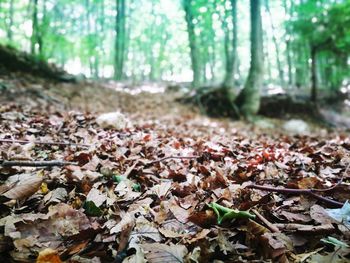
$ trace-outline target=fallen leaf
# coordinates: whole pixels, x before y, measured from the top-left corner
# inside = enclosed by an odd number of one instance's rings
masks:
[[[47,248],[39,252],[39,254],[37,258],[36,263],[59,263],[63,262],[61,261],[57,251],[50,248]]]
[[[42,183],[43,179],[35,175],[34,174],[32,178],[25,181],[21,181],[17,184],[11,189],[4,193],[2,195],[10,199],[21,200],[22,200],[31,196],[36,193],[39,189]]]
[[[170,263],[174,263],[185,262],[184,259],[185,256],[188,252],[186,247],[182,245],[174,245],[172,244],[168,245],[157,243],[153,243],[151,244],[142,244],[141,246],[142,248],[145,252],[145,256],[149,263],[161,263],[165,262]]]

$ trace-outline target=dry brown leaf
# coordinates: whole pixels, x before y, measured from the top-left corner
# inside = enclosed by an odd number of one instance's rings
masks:
[[[160,242],[162,239],[162,237],[160,236],[158,228],[152,223],[145,219],[141,217],[142,218],[138,218],[136,222],[136,225],[133,232],[130,234],[134,237],[145,237],[152,240],[156,242]]]
[[[159,231],[164,237],[169,238],[177,238],[184,237],[184,234],[180,233],[177,232],[171,229],[166,229],[161,227],[158,229]]]
[[[310,215],[312,219],[316,222],[320,224],[330,224],[334,222],[334,220],[329,216],[324,208],[318,205],[313,205],[310,209]]]
[[[34,175],[33,174],[33,178],[31,178],[25,181],[20,182],[11,189],[4,193],[3,196],[4,196],[10,199],[21,200],[31,196],[38,191],[40,187],[43,180],[43,179]]]
[[[321,235],[322,234],[330,234],[335,232],[336,230],[332,224],[327,224],[315,226],[311,225],[293,224],[276,224],[277,227],[282,230],[295,232],[293,231],[304,233]]]
[[[305,177],[300,180],[299,180],[297,184],[299,189],[308,189],[315,188],[316,186],[319,182],[319,180],[315,177]]]
[[[295,222],[306,223],[311,221],[312,220],[309,216],[301,214],[293,213],[286,211],[282,211],[280,214],[286,218],[289,222]]]
[[[171,212],[172,212],[176,219],[180,221],[181,223],[185,223],[188,222],[189,215],[191,211],[190,209],[187,210],[182,208],[174,202],[172,203],[171,203],[169,208]]]
[[[206,229],[202,229],[200,232],[195,234],[191,239],[187,239],[186,242],[189,244],[196,242],[199,240],[206,238],[207,236],[211,231],[212,230]]]
[[[262,244],[265,257],[275,259],[282,256],[283,258],[284,263],[285,261],[285,254],[288,250],[289,247],[292,247],[292,243],[289,239],[288,237],[281,233],[266,233],[262,235],[260,239]]]
[[[187,248],[185,246],[181,245],[174,245],[172,244],[168,245],[157,243],[154,243],[150,244],[142,244],[141,246],[145,253],[145,256],[149,263],[165,263],[163,262],[171,263],[175,263],[184,262],[184,258],[188,252]]]
[[[93,201],[96,206],[99,207],[107,200],[107,197],[105,193],[100,193],[102,192],[95,188],[92,188],[88,194],[86,198],[86,201]]]
[[[63,262],[61,261],[57,251],[50,248],[47,248],[41,251],[40,252],[37,258],[36,263],[59,263]]]

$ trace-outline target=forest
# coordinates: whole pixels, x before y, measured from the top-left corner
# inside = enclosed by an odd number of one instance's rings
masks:
[[[0,262],[73,263],[183,262],[188,263],[215,262],[276,262],[335,263],[350,262],[350,0],[45,0],[0,0]]]

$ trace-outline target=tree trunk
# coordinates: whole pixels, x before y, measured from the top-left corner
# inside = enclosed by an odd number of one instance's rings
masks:
[[[229,47],[229,43],[230,39],[228,32],[227,24],[224,19],[223,24],[224,22],[225,32],[225,55],[226,53],[225,77],[223,83],[223,87],[226,88],[230,88],[234,87],[234,81],[235,71],[237,52],[237,0],[230,0],[231,4],[231,15],[233,27],[232,34],[232,46],[230,51]]]
[[[193,23],[193,12],[191,4],[192,4],[192,0],[184,0],[182,1],[185,14],[185,19],[187,24],[187,28],[189,41],[190,51],[191,63],[193,75],[192,88],[197,88],[199,87],[200,79],[200,69],[199,56],[196,42],[195,31],[195,26]]]
[[[250,67],[247,79],[245,85],[243,89],[237,98],[236,103],[239,108],[241,115],[247,119],[249,119],[258,112],[260,105],[260,92],[263,82],[263,67],[264,62],[263,53],[263,39],[262,32],[261,5],[261,0],[250,0],[250,9],[251,31],[250,35],[251,45],[251,58]]]
[[[315,103],[317,102],[317,60],[316,62],[317,54],[317,50],[315,47],[311,47],[311,101]]]
[[[117,9],[116,24],[116,30],[115,51],[114,76],[116,80],[121,80],[123,76],[124,59],[125,49],[126,26],[125,21],[125,0],[116,0]]]
[[[276,30],[274,25],[272,16],[271,11],[269,5],[269,0],[266,0],[265,5],[267,13],[268,13],[271,27],[272,39],[274,44],[276,55],[277,68],[279,73],[280,83],[281,86],[284,87],[284,75],[282,65],[280,58],[279,47],[278,42],[276,36]]]
[[[32,22],[32,29],[31,44],[30,48],[31,52],[32,55],[36,54],[36,46],[38,43],[38,0],[33,0],[32,3],[33,3]]]
[[[46,5],[46,1],[42,1],[42,20],[40,26],[38,26],[37,37],[38,47],[39,57],[43,59],[45,58],[44,49],[44,35],[45,33],[43,28],[43,24],[46,23],[47,23],[47,14]]]
[[[293,80],[292,67],[292,57],[291,38],[290,25],[287,24],[285,29],[286,31],[286,35],[285,39],[286,43],[286,53],[288,69],[288,83],[289,89],[293,86],[294,82]],[[290,8],[288,9],[286,0],[284,0],[283,3],[284,8],[286,16],[288,14],[291,18],[292,14],[292,8]]]
[[[14,0],[11,0],[10,3],[9,11],[8,15],[7,32],[7,37],[10,42],[13,40],[13,33],[14,17]]]

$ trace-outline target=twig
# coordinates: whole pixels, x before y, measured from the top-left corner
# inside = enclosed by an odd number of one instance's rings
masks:
[[[256,210],[254,209],[252,209],[252,211],[260,220],[261,221],[269,228],[271,232],[276,233],[280,232],[279,228],[274,225],[274,224],[270,222],[262,215]]]
[[[153,161],[149,163],[146,164],[149,165],[160,162],[170,159],[195,159],[201,157],[199,156],[167,156],[169,157],[164,157]]]
[[[20,140],[4,139],[0,139],[0,144],[1,142],[6,143],[16,143],[23,144],[32,143],[40,145],[49,145],[66,146],[74,146],[78,147],[87,148],[91,146],[92,145],[84,144],[75,143],[65,142],[60,142],[46,141],[48,142],[42,141],[32,141]]]
[[[0,160],[0,166],[7,167],[19,166],[26,167],[49,167],[60,166],[73,165],[77,165],[76,163],[70,162],[61,161],[57,160],[47,161],[14,161]]]
[[[350,162],[347,166],[340,179],[336,184],[331,187],[324,189],[312,189],[313,191],[318,192],[325,192],[330,191],[334,189],[342,184],[343,180],[349,169],[350,165]]]
[[[282,188],[278,188],[270,186],[266,186],[256,185],[252,184],[254,185],[248,185],[247,188],[263,190],[265,191],[281,193],[288,194],[307,195],[319,200],[329,205],[337,207],[341,207],[344,205],[343,203],[318,195],[313,192],[313,189],[302,189]]]
[[[336,230],[332,224],[324,224],[315,226],[313,225],[306,225],[294,223],[288,223],[286,224],[276,224],[276,228],[277,226],[280,230],[287,231],[298,232],[312,234],[316,235],[321,234],[330,234],[335,232]]]

